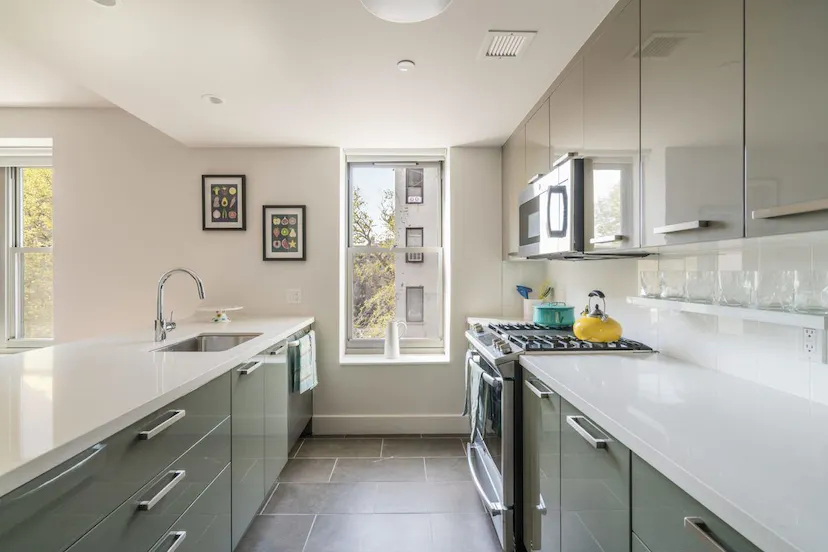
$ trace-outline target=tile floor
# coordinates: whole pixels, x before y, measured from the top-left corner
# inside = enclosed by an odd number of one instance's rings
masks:
[[[497,552],[500,546],[468,474],[464,438],[457,436],[416,436],[359,436],[309,437],[297,443],[273,493],[237,548],[237,552]]]

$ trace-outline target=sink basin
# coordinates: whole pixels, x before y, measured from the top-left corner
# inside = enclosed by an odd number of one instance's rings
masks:
[[[262,335],[261,333],[247,334],[237,334],[226,333],[222,334],[203,334],[154,350],[157,352],[216,352],[228,350]]]

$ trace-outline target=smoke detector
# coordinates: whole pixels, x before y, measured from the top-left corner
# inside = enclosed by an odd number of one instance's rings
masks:
[[[536,35],[538,31],[502,31],[490,30],[487,34],[480,51],[479,57],[485,59],[517,59],[523,55]]]

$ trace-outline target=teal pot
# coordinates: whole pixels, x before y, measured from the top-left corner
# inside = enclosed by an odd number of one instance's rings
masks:
[[[568,306],[564,303],[558,302],[552,303],[545,303],[534,306],[533,322],[540,325],[552,328],[567,328],[572,327],[575,321],[574,307]]]

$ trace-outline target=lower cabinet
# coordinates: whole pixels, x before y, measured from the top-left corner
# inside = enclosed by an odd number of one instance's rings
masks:
[[[630,450],[615,439],[566,401],[561,399],[561,552],[630,552]]]
[[[643,543],[638,537],[638,536],[633,533],[632,538],[632,552],[651,552]]]
[[[290,379],[286,349],[284,344],[271,354],[265,356],[264,377],[264,487],[266,495],[276,483],[278,477],[287,462],[289,451],[288,422],[288,403]]]
[[[639,457],[634,455],[632,462],[632,527],[635,534],[650,552],[709,552],[713,550],[725,550],[729,552],[761,552],[758,548]]]

